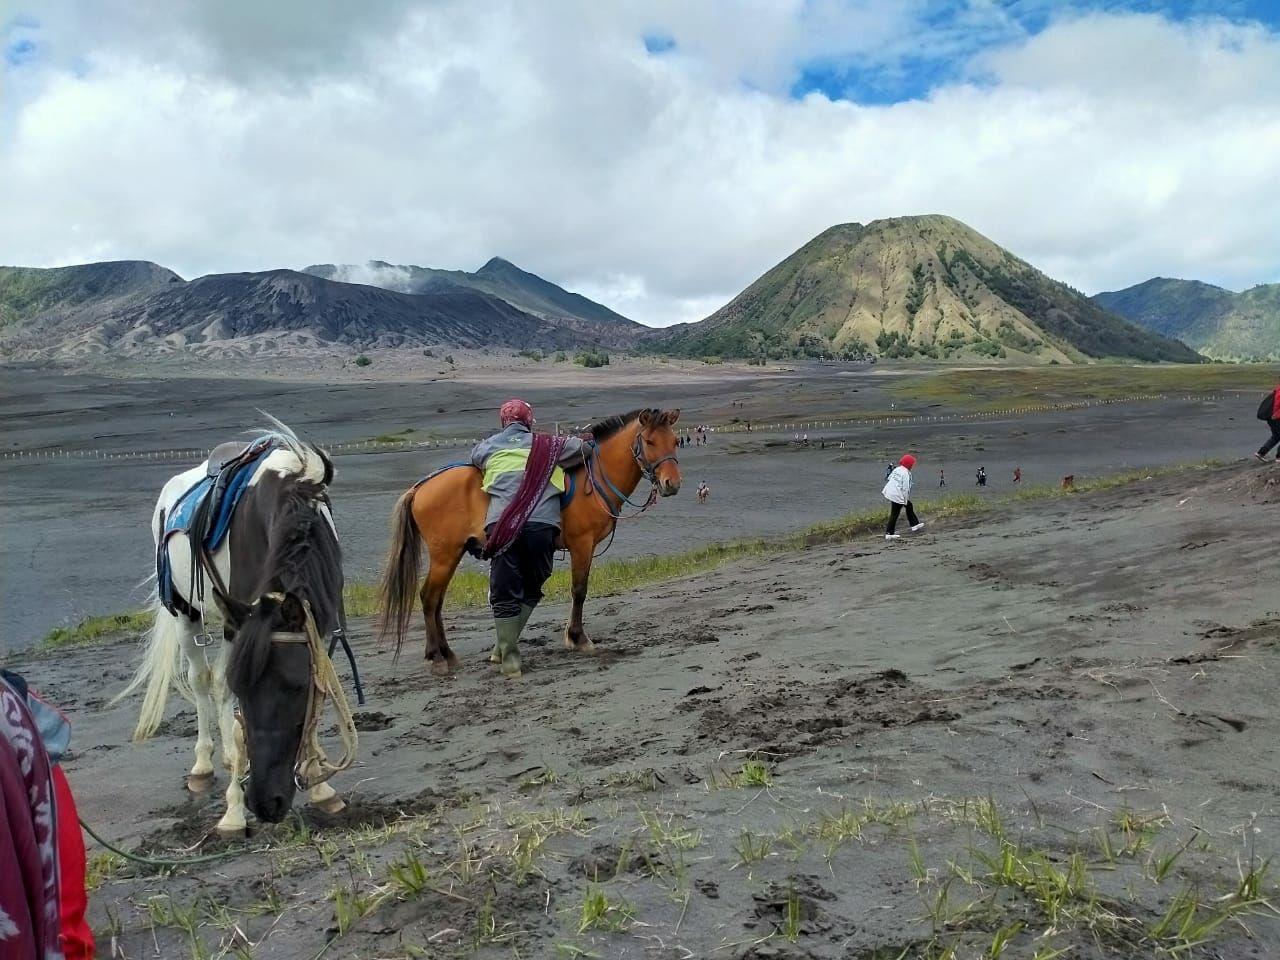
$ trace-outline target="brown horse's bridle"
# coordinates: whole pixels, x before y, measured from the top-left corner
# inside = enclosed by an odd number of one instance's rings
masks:
[[[582,452],[587,496],[595,495],[601,507],[613,521],[637,518],[653,506],[658,498],[658,482],[656,471],[662,465],[669,462],[679,465],[676,454],[669,454],[654,461],[646,460],[643,453],[643,429],[638,429],[633,440],[632,449],[633,458],[640,470],[643,478],[649,480],[652,485],[647,500],[642,504],[634,502],[613,483],[602,463],[598,463],[599,478],[594,477],[591,464],[594,458],[588,455],[588,448],[599,450],[594,440],[583,445]],[[601,478],[610,492],[620,500],[616,513],[598,489]],[[623,504],[633,507],[637,511],[630,515],[623,515]]]

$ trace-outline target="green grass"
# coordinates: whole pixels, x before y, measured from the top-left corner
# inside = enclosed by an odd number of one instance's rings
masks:
[[[397,444],[409,442],[411,434],[416,433],[416,428],[408,427],[396,432],[380,434],[371,437],[368,442],[383,444]]]
[[[72,627],[61,627],[51,630],[37,645],[37,651],[45,652],[93,643],[105,638],[125,633],[141,633],[150,628],[151,616],[146,609],[132,612],[87,617]]]
[[[1274,387],[1280,374],[1276,365],[1228,365],[1224,364],[1135,366],[1126,364],[1103,364],[1084,366],[988,370],[954,370],[937,373],[922,380],[914,378],[895,385],[893,392],[898,396],[923,403],[939,403],[968,410],[995,410],[1048,404],[1118,399],[1141,394],[1193,394],[1237,390],[1265,391]]]
[[[712,544],[676,554],[596,562],[591,571],[590,592],[593,597],[625,594],[642,587],[705,573],[733,562],[803,550],[815,546],[842,542],[882,530],[885,520],[884,509],[851,513],[780,538],[759,538]],[[1068,492],[1051,485],[1030,486],[1011,495],[984,497],[974,494],[959,494],[930,501],[921,501],[917,509],[932,522],[970,517],[996,512],[1010,504],[1073,496],[1123,487],[1143,479],[1221,466],[1220,461],[1204,461],[1194,464],[1139,470],[1097,479],[1077,479],[1075,492]],[[145,611],[90,617],[74,627],[54,629],[38,644],[38,650],[46,651],[90,643],[124,632],[141,632],[150,625]],[[488,571],[484,569],[462,569],[453,577],[446,602],[450,608],[478,608],[488,605]],[[373,583],[348,582],[345,593],[348,616],[369,617],[378,612],[378,585]],[[548,602],[563,602],[570,598],[570,570],[555,570],[543,591]]]

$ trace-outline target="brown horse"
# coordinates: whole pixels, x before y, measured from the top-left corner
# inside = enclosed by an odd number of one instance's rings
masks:
[[[479,556],[485,543],[485,523],[488,495],[481,490],[481,472],[473,467],[446,469],[413,486],[399,500],[392,515],[392,542],[381,587],[381,627],[383,635],[393,635],[400,650],[413,611],[415,594],[420,595],[426,626],[426,655],[435,674],[447,674],[460,664],[445,638],[442,610],[446,590],[465,551]],[[643,478],[651,481],[656,495],[669,496],[678,493],[681,479],[676,455],[677,438],[672,428],[679,418],[679,410],[642,409],[600,421],[587,429],[596,447],[583,464],[568,470],[574,495],[563,509],[560,545],[570,551],[572,576],[572,613],[563,638],[567,649],[587,653],[594,649],[583,628],[583,609],[595,547],[611,535],[628,506],[645,508],[654,501],[654,495],[642,506],[629,499]],[[422,543],[426,542],[430,565],[419,593],[418,583]]]

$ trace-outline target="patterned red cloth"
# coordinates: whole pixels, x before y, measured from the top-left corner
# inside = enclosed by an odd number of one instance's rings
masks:
[[[507,505],[492,528],[485,547],[485,556],[491,558],[502,553],[512,544],[539,503],[566,444],[566,438],[543,433],[533,434],[530,452],[520,486],[511,502]]]
[[[6,680],[0,679],[0,819],[5,827],[0,836],[0,926],[0,956],[17,960],[62,960],[63,954],[59,942],[60,924],[59,877],[54,789],[50,762],[25,699]]]

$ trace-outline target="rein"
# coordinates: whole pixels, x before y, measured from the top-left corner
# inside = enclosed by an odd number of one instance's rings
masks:
[[[358,737],[350,707],[330,658],[326,652],[309,603],[302,599],[305,616],[305,631],[301,633],[271,633],[270,640],[274,643],[306,643],[310,652],[311,680],[308,690],[308,700],[302,733],[294,766],[294,781],[299,790],[308,790],[328,780],[335,774],[349,768],[354,762],[358,746]],[[319,723],[323,714],[326,697],[332,700],[338,721],[338,728],[343,748],[342,758],[335,763],[330,762],[319,740]],[[237,709],[236,716],[247,758],[247,741],[242,714]],[[278,601],[284,601],[284,594],[273,593],[266,596]]]
[[[620,520],[636,519],[656,504],[659,495],[656,469],[667,462],[678,464],[678,458],[672,453],[651,462],[646,460],[643,455],[641,431],[637,431],[632,446],[632,455],[644,479],[648,479],[652,485],[647,498],[643,503],[638,503],[627,496],[613,483],[598,455],[599,446],[593,440],[583,445],[582,454],[586,484],[587,496],[595,495],[601,507],[615,523]],[[603,485],[619,501],[616,511],[600,490]],[[624,514],[624,505],[632,507],[636,512],[628,515]],[[594,452],[594,456],[587,455],[589,447]]]

